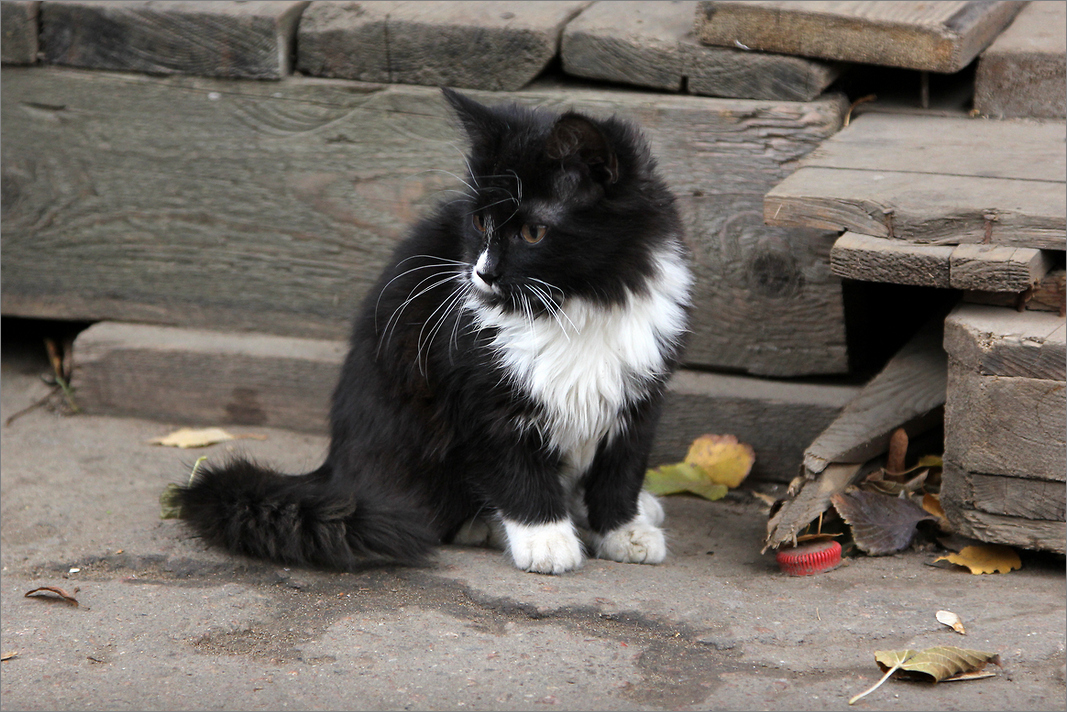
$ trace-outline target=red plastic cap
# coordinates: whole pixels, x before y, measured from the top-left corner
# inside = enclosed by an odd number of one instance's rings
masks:
[[[776,557],[781,570],[789,575],[800,576],[820,573],[836,567],[841,563],[841,545],[835,540],[822,540],[798,544],[796,547],[791,547],[779,550]]]

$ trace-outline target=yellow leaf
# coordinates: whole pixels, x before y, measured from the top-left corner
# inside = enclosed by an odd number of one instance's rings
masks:
[[[988,544],[964,547],[959,553],[953,553],[940,557],[934,561],[944,560],[968,568],[972,574],[1005,573],[1021,568],[1021,560],[1013,548],[1006,546]]]
[[[685,463],[695,465],[703,469],[711,482],[734,488],[740,484],[750,472],[754,462],[754,451],[750,445],[739,443],[736,437],[731,435],[720,435],[706,434],[697,438],[692,444],[685,459]]]
[[[945,513],[940,503],[939,494],[925,493],[922,500],[921,505],[924,510],[942,520],[947,520]]]
[[[720,499],[726,495],[728,488],[724,485],[711,482],[702,468],[688,463],[678,463],[647,470],[644,486],[651,493],[657,495],[667,495],[682,492],[690,492],[701,496],[712,501]]]
[[[222,442],[241,438],[266,439],[263,435],[243,435],[235,436],[220,428],[206,428],[202,429],[182,428],[163,437],[153,439],[148,441],[151,444],[183,448],[195,448],[208,446]]]

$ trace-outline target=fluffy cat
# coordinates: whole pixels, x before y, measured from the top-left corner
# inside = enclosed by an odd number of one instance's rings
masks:
[[[658,174],[647,144],[635,126],[615,117],[602,120],[571,112],[560,115],[514,105],[489,107],[445,88],[444,95],[465,130],[471,146],[462,197],[441,205],[411,230],[356,316],[350,347],[331,405],[331,443],[325,463],[311,473],[289,477],[243,459],[204,468],[175,495],[184,520],[207,542],[237,553],[292,564],[353,570],[384,563],[420,565],[440,541],[502,545],[520,569],[557,575],[580,566],[586,554],[622,562],[659,563],[666,557],[660,504],[641,488],[666,383],[676,365],[686,329],[691,281],[675,199]]]

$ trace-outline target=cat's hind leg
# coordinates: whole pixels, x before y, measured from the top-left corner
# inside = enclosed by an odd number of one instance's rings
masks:
[[[501,550],[507,550],[507,535],[503,524],[498,517],[490,514],[475,516],[463,523],[450,543],[458,545],[486,547]]]

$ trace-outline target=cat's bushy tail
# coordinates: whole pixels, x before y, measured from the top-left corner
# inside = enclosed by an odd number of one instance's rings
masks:
[[[192,530],[208,543],[234,553],[299,566],[312,566],[351,571],[386,564],[424,565],[437,540],[429,528],[426,514],[400,497],[378,492],[366,492],[353,485],[339,485],[330,478],[329,464],[305,475],[287,476],[245,459],[234,459],[225,464],[201,467],[189,485],[175,487],[169,499]]]

